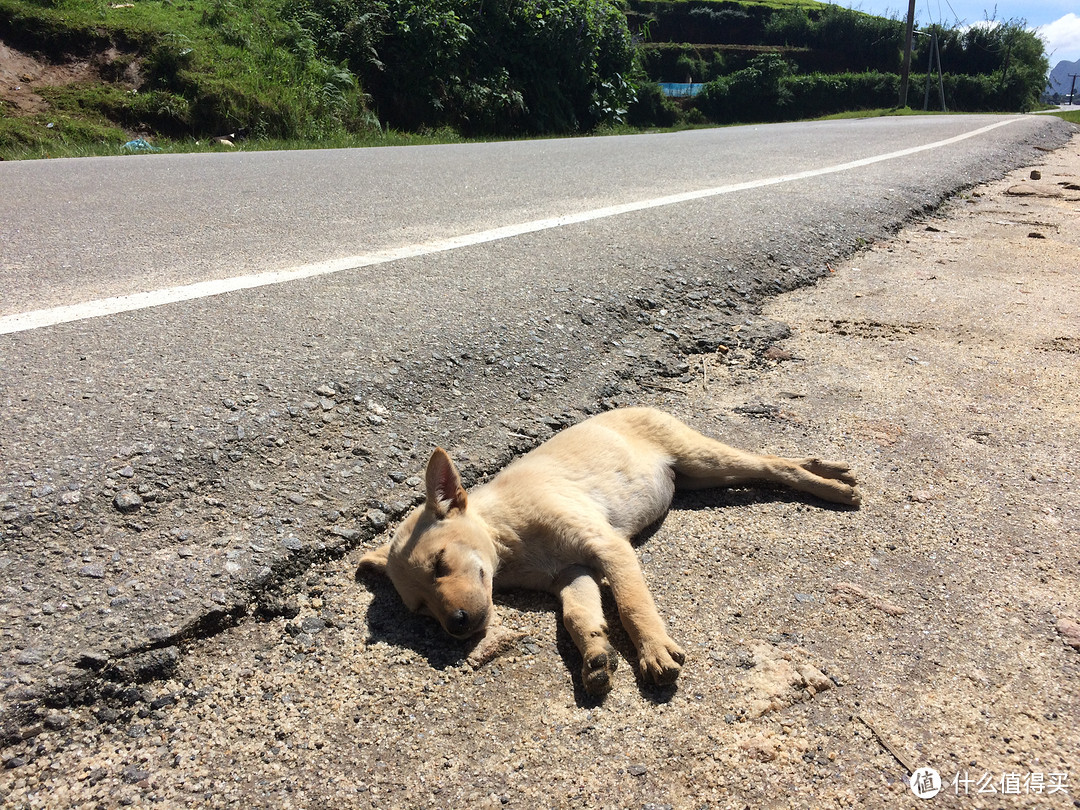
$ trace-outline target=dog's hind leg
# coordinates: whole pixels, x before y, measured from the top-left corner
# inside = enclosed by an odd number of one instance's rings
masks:
[[[610,692],[612,676],[617,666],[617,654],[607,639],[607,626],[604,620],[599,585],[592,571],[584,566],[574,565],[564,570],[557,579],[552,589],[561,600],[564,624],[583,660],[582,679],[585,690],[591,695],[599,696]]]
[[[676,489],[696,489],[742,485],[760,482],[775,484],[810,493],[825,500],[857,507],[860,501],[855,479],[847,465],[810,458],[785,458],[742,451],[704,435],[668,414],[654,409],[638,408],[610,412],[609,420],[622,422],[623,429],[646,441],[670,457],[676,476]]]
[[[811,494],[828,501],[858,507],[861,497],[856,486],[856,480],[848,465],[814,458],[786,458],[743,451],[701,434],[665,413],[651,414],[650,438],[672,457],[677,489],[698,489],[760,483],[776,484]]]
[[[691,460],[676,459],[673,463],[676,473],[676,489],[697,489],[735,486],[757,483],[773,484],[808,493],[827,501],[857,507],[862,499],[848,465],[811,458],[796,459],[749,453],[722,445],[724,449],[719,456],[720,463],[703,460],[698,453]]]

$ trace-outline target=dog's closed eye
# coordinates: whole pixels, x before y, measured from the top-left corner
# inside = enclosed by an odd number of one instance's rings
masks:
[[[434,558],[432,568],[434,579],[440,579],[449,576],[451,572],[444,558],[444,551],[440,550]]]

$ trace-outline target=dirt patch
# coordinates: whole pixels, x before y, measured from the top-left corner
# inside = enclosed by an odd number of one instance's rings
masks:
[[[48,109],[48,102],[35,91],[42,86],[58,86],[97,78],[96,72],[88,60],[64,64],[53,64],[12,48],[0,41],[0,99],[4,104],[5,113],[27,115],[42,112]]]
[[[43,87],[52,87],[84,82],[115,81],[129,90],[139,85],[138,67],[134,61],[115,48],[111,48],[91,58],[58,63],[49,61],[11,47],[0,40],[0,107],[6,115],[30,115],[46,112],[49,108],[49,102],[36,91]]]

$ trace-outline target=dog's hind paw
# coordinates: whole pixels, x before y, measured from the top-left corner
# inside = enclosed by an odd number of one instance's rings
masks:
[[[795,484],[796,488],[811,493],[828,501],[856,508],[861,505],[861,495],[857,488],[857,480],[847,464],[841,462],[827,461],[816,458],[792,460],[800,467],[815,477],[808,481],[804,480]]]
[[[848,464],[842,462],[830,461],[814,458],[805,461],[802,465],[808,471],[822,478],[839,480],[853,487],[857,484],[856,477]]]
[[[670,639],[665,639],[659,643],[642,643],[639,661],[641,674],[644,680],[659,685],[669,685],[675,682],[681,672],[682,665],[686,659],[685,652]]]
[[[605,641],[603,650],[587,656],[582,669],[582,677],[584,688],[589,695],[600,696],[609,692],[612,687],[612,677],[618,665],[617,652]]]

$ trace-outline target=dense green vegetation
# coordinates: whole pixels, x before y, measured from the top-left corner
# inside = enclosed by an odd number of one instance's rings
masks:
[[[904,22],[866,15],[834,5],[816,9],[796,7],[765,11],[751,7],[741,10],[722,5],[719,12],[728,31],[727,44],[696,44],[719,34],[693,22],[693,18],[706,19],[710,4],[688,0],[676,7],[677,22],[667,22],[666,29],[680,33],[692,32],[697,41],[645,43],[642,62],[650,76],[661,81],[709,83],[692,106],[708,120],[720,123],[780,120],[818,116],[848,110],[873,108],[897,104],[904,37]],[[962,31],[933,28],[922,33],[937,35],[945,74],[942,79],[948,109],[955,111],[1027,111],[1037,106],[1049,67],[1041,41],[1019,21],[1009,21],[990,26],[975,26]],[[921,105],[932,38],[916,37],[909,103]],[[657,8],[656,0],[631,0],[638,9]],[[731,45],[732,40],[755,44]]]
[[[1041,93],[1045,88],[1050,67],[1042,42],[1019,21],[1006,21],[992,27],[974,26],[962,31],[933,27],[927,31],[936,33],[939,43],[942,64],[945,68],[946,100],[953,99],[952,108],[987,110],[1027,111],[1037,107]],[[922,37],[914,61],[921,66],[929,61],[929,38]]]
[[[81,60],[90,64],[86,80],[34,88],[48,102],[45,110],[20,114],[0,103],[0,155],[78,154],[98,143],[118,147],[136,134],[189,143],[235,132],[263,143],[355,144],[392,142],[438,131],[438,138],[586,132],[628,124],[639,127],[780,120],[896,105],[904,24],[809,0],[718,2],[707,0],[583,0],[0,0],[0,41],[53,62]],[[962,31],[938,30],[947,103],[952,110],[1026,110],[1036,105],[1048,67],[1041,42],[1018,21]],[[707,82],[698,98],[674,101],[661,95],[655,81]],[[911,102],[920,106],[930,39],[918,37]]]
[[[531,133],[582,131],[619,119],[633,96],[634,53],[625,16],[612,0],[313,0],[298,0],[289,11],[289,18],[304,30],[311,52],[347,68],[360,78],[381,118],[394,127],[414,128],[449,125],[466,132]]]
[[[9,45],[56,60],[92,58],[102,81],[41,89],[51,103],[48,113],[21,120],[7,114],[0,122],[0,150],[36,150],[67,141],[126,140],[120,131],[193,139],[241,131],[249,138],[337,141],[348,135],[378,138],[385,125],[413,132],[448,127],[466,134],[526,134],[585,131],[620,121],[634,95],[634,50],[624,14],[611,0],[138,0],[130,4],[99,0],[0,0],[0,37]]]

